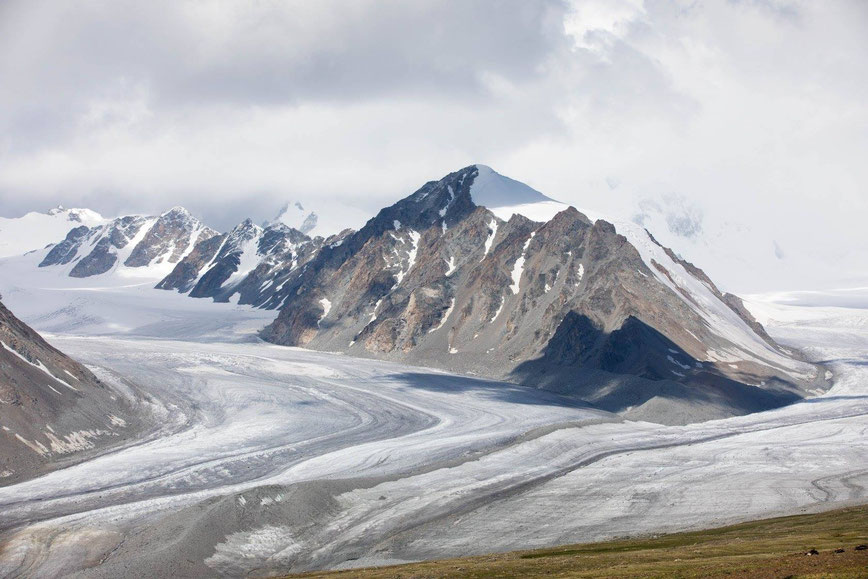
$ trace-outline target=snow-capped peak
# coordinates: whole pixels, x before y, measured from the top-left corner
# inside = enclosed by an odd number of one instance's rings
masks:
[[[65,208],[60,205],[46,212],[31,212],[20,217],[12,218],[0,217],[0,257],[20,255],[33,250],[41,249],[48,245],[62,241],[71,229],[81,226],[93,227],[109,222],[98,213],[89,209],[77,208]]]
[[[190,212],[185,208],[181,206],[176,206],[161,214],[162,217],[169,216],[183,216],[185,217],[192,216]]]
[[[97,212],[86,208],[66,208],[60,204],[47,212],[48,216],[65,218],[68,221],[90,225],[105,221],[105,218]]]
[[[471,185],[470,191],[471,199],[475,205],[486,207],[498,217],[504,220],[509,220],[513,214],[520,214],[534,221],[546,222],[568,206],[546,196],[525,184],[501,175],[486,165],[476,164],[477,173]]]

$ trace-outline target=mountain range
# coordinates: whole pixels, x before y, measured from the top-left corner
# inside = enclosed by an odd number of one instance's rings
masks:
[[[121,217],[93,226],[81,225],[70,230],[64,239],[49,249],[38,267],[59,267],[67,270],[70,277],[85,278],[113,272],[121,276],[133,273],[150,274],[157,272],[169,272],[200,243],[216,236],[217,232],[203,225],[184,208],[176,207],[156,217],[136,215]]]
[[[786,404],[822,390],[827,382],[820,369],[801,360],[798,354],[773,342],[736,296],[721,292],[703,271],[660,244],[641,224],[592,218],[484,165],[471,165],[424,186],[375,215],[363,227],[310,237],[317,229],[318,215],[291,203],[274,222],[258,225],[246,219],[227,233],[218,234],[178,207],[156,217],[130,216],[72,228],[63,240],[42,251],[39,267],[73,277],[152,277],[158,289],[276,311],[276,318],[260,335],[272,343],[399,361],[555,390],[632,419],[680,423],[751,412]]]

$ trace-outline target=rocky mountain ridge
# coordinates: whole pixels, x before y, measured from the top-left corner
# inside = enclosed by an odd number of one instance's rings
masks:
[[[311,239],[300,231],[278,222],[262,227],[247,219],[227,233],[200,242],[175,268],[170,275],[157,284],[157,289],[176,290],[197,298],[207,297],[219,301],[228,301],[236,295],[240,303],[262,305],[282,278],[306,262],[321,246],[324,240],[320,238]]]
[[[176,207],[156,217],[134,215],[116,218],[104,224],[91,227],[81,225],[69,231],[64,239],[51,248],[40,263],[39,267],[64,267],[70,277],[85,278],[104,274],[122,268],[143,273],[150,269],[166,273],[191,252],[197,243],[215,236],[217,232],[205,226],[184,208]]]

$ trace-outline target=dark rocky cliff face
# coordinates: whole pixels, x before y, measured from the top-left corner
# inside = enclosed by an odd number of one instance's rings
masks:
[[[239,303],[262,305],[272,298],[277,288],[290,273],[308,261],[322,245],[322,238],[311,239],[299,231],[280,223],[271,224],[263,229],[248,219],[229,232],[200,242],[188,256],[180,262],[171,273],[157,285],[157,289],[176,290],[198,298],[205,297],[224,302],[239,294]]]
[[[78,261],[70,272],[70,277],[88,277],[105,273],[114,267],[117,262],[117,254],[115,250],[125,248],[145,224],[148,219],[138,216],[130,216],[117,219],[110,225],[103,228],[98,228],[89,236],[90,240],[97,239],[93,249]]]
[[[262,332],[265,339],[278,343],[401,361],[542,386],[577,395],[636,418],[676,422],[730,415],[788,403],[820,383],[816,369],[793,359],[770,339],[745,309],[721,294],[702,271],[663,250],[647,263],[635,246],[606,221],[593,222],[571,207],[545,223],[536,223],[516,214],[506,222],[472,201],[471,188],[477,168],[469,167],[431,183],[377,215],[362,228],[327,244],[283,282],[266,306],[283,305],[276,320]]]
[[[9,484],[51,469],[61,463],[67,464],[79,456],[95,452],[104,447],[116,444],[133,435],[142,425],[130,402],[101,382],[91,371],[69,358],[46,342],[34,331],[18,319],[0,302],[0,433],[0,485]]]
[[[84,240],[90,232],[90,228],[86,226],[80,226],[70,230],[65,239],[53,247],[39,265],[39,267],[45,267],[55,265],[64,265],[69,263],[77,257],[79,248]]]
[[[213,237],[199,241],[190,254],[178,263],[171,273],[156,286],[158,289],[175,290],[185,293],[190,291],[195,285],[201,271],[212,262],[226,239],[226,234],[220,234]]]
[[[254,224],[248,219],[229,233],[210,266],[205,272],[190,293],[190,297],[212,297],[219,292],[224,283],[238,270],[244,253],[246,243],[255,244],[262,233],[262,229]]]

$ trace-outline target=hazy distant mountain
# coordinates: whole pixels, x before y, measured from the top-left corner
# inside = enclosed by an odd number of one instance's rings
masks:
[[[293,201],[285,204],[271,223],[276,224],[280,223],[297,230],[312,238],[319,237],[327,238],[349,228],[359,228],[373,215],[343,202],[331,202],[321,201],[319,205],[313,206],[306,202]],[[270,224],[266,223],[265,228]]]
[[[306,211],[301,203],[297,202],[292,202],[285,205],[278,214],[274,221],[276,223],[281,223],[299,231],[305,234],[310,234],[317,227],[319,219],[317,213]]]

